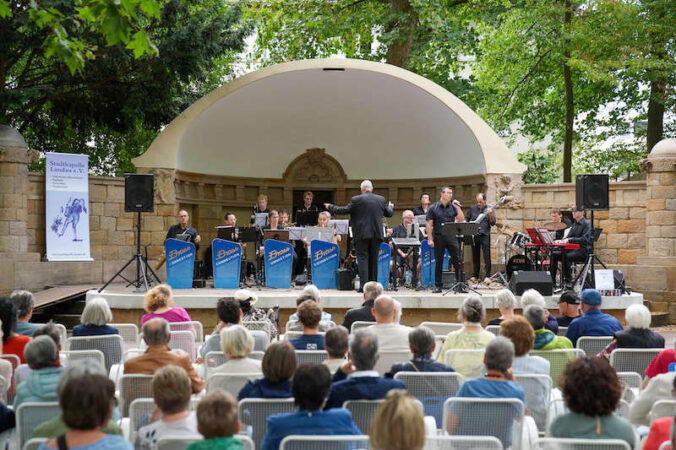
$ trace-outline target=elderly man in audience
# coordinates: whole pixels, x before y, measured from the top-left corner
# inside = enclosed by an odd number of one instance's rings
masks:
[[[79,361],[75,361],[63,370],[62,374],[58,381],[57,392],[58,398],[61,398],[66,385],[72,382],[77,383],[94,375],[108,376],[104,366],[97,363]],[[34,429],[31,438],[55,438],[64,434],[70,430],[63,420],[62,415],[58,415],[50,420],[41,424]],[[106,434],[123,436],[123,431],[112,417],[109,420],[104,426],[101,431]]]
[[[267,430],[262,443],[262,450],[277,450],[284,437],[291,435],[360,435],[361,433],[352,420],[350,412],[342,408],[329,409],[322,411],[331,389],[331,375],[327,367],[321,364],[310,364],[306,363],[299,366],[292,381],[292,390],[295,404],[299,410],[293,413],[273,415],[267,419]]]
[[[324,345],[327,352],[327,359],[322,362],[328,367],[332,375],[346,362],[346,356],[348,349],[348,342],[349,334],[346,328],[342,326],[338,326],[331,329],[326,332]]]
[[[406,351],[409,349],[408,342],[408,336],[410,328],[399,324],[396,320],[398,309],[392,297],[385,295],[381,295],[375,300],[372,312],[376,320],[376,324],[368,327],[377,335],[380,351]]]
[[[189,355],[181,351],[172,351],[168,346],[171,336],[169,324],[165,319],[157,318],[150,320],[144,324],[142,330],[143,338],[148,347],[144,354],[138,356],[130,359],[124,363],[124,374],[153,374],[160,368],[170,364],[173,364],[183,368],[186,372],[191,380],[192,392],[197,393],[201,391],[204,386],[204,381],[196,372],[191,363]]]
[[[575,347],[578,338],[584,336],[613,336],[616,332],[624,329],[617,319],[610,315],[602,313],[600,307],[602,302],[602,298],[599,292],[594,289],[586,289],[582,291],[580,298],[582,305],[583,316],[573,321],[569,326],[566,335]]]
[[[513,293],[508,289],[503,289],[496,292],[497,306],[501,314],[500,317],[493,319],[488,322],[488,325],[500,325],[502,321],[514,317],[514,309],[519,305]]]
[[[481,298],[477,296],[470,296],[464,299],[462,306],[458,311],[458,318],[463,322],[463,327],[459,330],[451,332],[447,335],[444,345],[438,356],[439,361],[446,362],[445,357],[447,351],[453,349],[483,349],[496,335],[483,329],[481,323],[485,318],[486,312]],[[454,356],[451,364],[453,368],[467,379],[481,376],[483,365],[480,355],[460,353]]]
[[[375,449],[402,450],[422,450],[425,443],[425,434],[424,413],[416,399],[407,392],[402,390],[394,389],[388,393],[384,402],[376,409],[369,431],[369,440],[370,448]]]
[[[290,381],[296,369],[297,365],[294,347],[286,341],[278,341],[269,346],[264,355],[262,362],[263,379],[249,380],[241,390],[238,395],[238,401],[247,398],[287,398],[291,397],[291,385]]]
[[[16,290],[11,293],[10,297],[17,309],[17,316],[16,333],[22,335],[32,337],[34,331],[40,326],[30,322],[33,313],[34,303],[34,298],[31,292],[24,290]]]
[[[22,364],[26,362],[24,358],[24,348],[31,338],[23,335],[16,334],[17,312],[16,307],[10,298],[6,297],[0,297],[0,321],[2,324],[2,354],[12,354],[17,356]]]
[[[248,357],[253,350],[254,346],[254,339],[246,328],[240,325],[233,325],[222,330],[220,335],[222,351],[229,360],[215,369],[212,373],[262,373],[261,361]]]
[[[158,409],[152,414],[155,421],[139,429],[135,446],[137,449],[148,450],[156,448],[158,440],[166,436],[179,437],[192,437],[201,438],[197,430],[197,419],[194,411],[188,411],[191,395],[191,382],[183,368],[173,365],[169,365],[159,369],[153,377],[152,384],[153,398]]]
[[[319,325],[321,317],[321,310],[317,304],[313,300],[309,300],[302,303],[298,309],[298,316],[303,327],[303,334],[295,338],[289,340],[296,350],[324,350],[324,336],[319,333]]]
[[[614,349],[619,348],[664,348],[665,338],[649,329],[651,321],[651,314],[647,307],[642,304],[631,304],[625,311],[625,319],[629,328],[628,330],[622,330],[615,333],[611,342],[601,353],[601,355],[608,358]]]
[[[566,291],[561,294],[558,303],[559,312],[563,315],[556,318],[559,325],[563,327],[568,327],[572,321],[580,317],[579,304],[580,306],[579,296],[573,291]]]
[[[119,329],[106,325],[112,321],[112,312],[106,300],[101,297],[96,297],[88,301],[81,316],[81,324],[73,327],[73,337],[84,336],[113,335],[119,334]]]
[[[59,378],[63,370],[59,363],[59,357],[56,345],[52,339],[47,336],[39,336],[28,343],[25,349],[25,357],[31,371],[26,380],[17,386],[14,407],[15,411],[23,402],[52,402],[57,400],[57,386]]]
[[[676,381],[676,372],[672,371],[656,375],[655,377],[648,379],[648,382],[644,389],[640,392],[638,398],[630,404],[629,413],[628,417],[631,422],[638,425],[650,425],[650,411],[654,405],[659,400],[674,399],[674,384]]]
[[[562,377],[563,381],[562,390],[565,403],[570,412],[555,417],[550,427],[550,432],[553,437],[566,438],[593,439],[621,439],[628,443],[631,448],[636,448],[636,437],[634,429],[628,420],[615,414],[623,389],[615,371],[605,359],[585,356],[571,361],[567,364]]]
[[[360,307],[350,309],[346,313],[342,324],[350,333],[352,324],[357,321],[376,322],[372,312],[375,300],[377,298],[383,294],[383,288],[381,284],[375,281],[369,281],[363,285],[363,295],[364,301]]]
[[[241,425],[238,416],[238,405],[235,399],[231,395],[220,390],[216,389],[206,394],[197,407],[197,413],[198,429],[199,433],[203,435],[204,440],[191,443],[186,450],[238,450],[242,448],[241,441],[233,436],[239,432]]]
[[[374,369],[378,356],[378,338],[371,328],[357,330],[350,338],[350,345],[349,360],[336,373],[333,378],[333,385],[325,409],[340,407],[346,400],[357,400],[361,399],[372,400],[384,398],[390,389],[405,389],[403,383],[397,380],[380,377]]]
[[[307,300],[311,299],[315,301],[319,306],[320,304],[321,298],[319,289],[313,284],[308,284],[302,289],[301,294]],[[327,312],[322,310],[322,314],[321,321],[333,321],[332,315]],[[298,313],[294,313],[289,317],[289,321],[298,321]],[[298,303],[297,306],[301,306]]]
[[[573,345],[568,338],[554,334],[553,332],[545,328],[545,309],[539,305],[535,304],[531,304],[524,309],[523,314],[524,318],[529,322],[533,329],[535,334],[535,338],[533,348],[535,350],[543,350],[566,349],[573,348]]]
[[[393,364],[390,371],[384,377],[393,378],[395,374],[402,371],[407,372],[415,371],[416,372],[454,372],[453,368],[434,360],[432,354],[435,348],[435,334],[430,328],[423,326],[419,326],[415,328],[412,328],[408,335],[409,347],[413,357],[410,362],[398,363]]]
[[[521,299],[521,306],[524,310],[528,305],[535,304],[540,306],[544,309],[545,313],[545,328],[549,330],[555,334],[558,334],[558,330],[559,326],[557,320],[554,316],[550,315],[549,311],[546,307],[545,300],[543,296],[537,290],[533,289],[528,289],[522,294]]]

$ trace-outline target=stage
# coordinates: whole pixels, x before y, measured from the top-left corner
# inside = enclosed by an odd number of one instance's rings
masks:
[[[429,290],[418,291],[404,288],[394,291],[389,289],[384,292],[401,302],[403,311],[402,323],[408,325],[416,325],[423,321],[457,322],[457,311],[468,294],[434,294]],[[174,289],[175,305],[186,309],[194,320],[199,320],[209,329],[218,322],[215,310],[216,301],[220,298],[233,296],[236,290],[224,289],[202,288],[204,289]],[[143,304],[144,292],[136,292],[134,287],[126,288],[122,285],[110,285],[101,293],[93,290],[87,291],[87,300],[99,295],[105,298],[113,311],[114,322],[130,322],[139,325],[143,314]],[[254,307],[269,308],[280,306],[280,322],[283,326],[296,308],[295,301],[301,289],[273,289],[252,287],[259,298]],[[355,291],[321,290],[321,306],[334,316],[334,320],[340,322],[346,310],[361,305],[363,296]],[[612,314],[624,323],[624,311],[629,305],[644,302],[642,293],[634,292],[626,295],[603,297],[602,311]],[[497,289],[481,288],[479,292],[486,308],[488,319],[500,316],[495,295]],[[544,297],[546,305],[552,313],[558,315],[558,295]]]

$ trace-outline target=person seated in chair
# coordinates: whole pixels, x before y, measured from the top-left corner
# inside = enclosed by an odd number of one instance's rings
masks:
[[[30,322],[33,313],[34,303],[34,297],[31,292],[24,290],[16,290],[11,293],[10,298],[14,303],[17,309],[17,313],[16,334],[32,337],[34,331],[41,325]]]
[[[375,318],[372,311],[375,299],[382,295],[383,291],[383,288],[381,284],[375,281],[369,281],[363,285],[363,296],[364,302],[360,307],[349,309],[346,313],[342,324],[350,333],[352,324],[357,321],[375,322]]]
[[[321,315],[321,309],[313,300],[309,300],[302,303],[298,309],[298,316],[303,328],[303,335],[289,340],[296,350],[324,350],[324,336],[319,333],[319,326]]]
[[[581,308],[583,312],[583,316],[573,321],[569,326],[567,330],[566,335],[575,347],[579,337],[586,336],[613,336],[616,332],[624,330],[622,326],[617,319],[610,315],[602,313],[600,307],[602,302],[602,298],[599,292],[594,289],[586,289],[582,291],[580,298],[582,303]]]
[[[291,397],[291,379],[296,369],[297,365],[295,351],[292,345],[286,341],[278,341],[269,346],[264,355],[262,362],[262,366],[263,378],[248,381],[238,394],[238,400],[249,398],[287,398]]]
[[[408,336],[410,331],[409,327],[401,325],[397,320],[400,306],[396,304],[394,299],[388,295],[381,295],[375,300],[372,312],[376,320],[376,324],[369,327],[376,335],[379,343],[380,351],[405,351],[409,350]]]
[[[562,293],[559,299],[558,305],[559,311],[563,316],[556,317],[558,324],[563,327],[568,327],[572,321],[580,317],[580,310],[579,312],[580,303],[578,295],[573,291],[568,290]]]
[[[434,332],[429,328],[421,325],[415,328],[412,328],[408,335],[409,347],[413,357],[410,362],[400,363],[395,363],[384,377],[393,378],[396,373],[404,371],[407,372],[454,372],[453,368],[434,360],[432,354],[436,346]]]
[[[543,307],[539,305],[533,304],[528,306],[523,310],[523,315],[530,324],[534,330],[535,337],[533,350],[539,350],[572,349],[573,345],[567,337],[557,335],[545,328],[545,311]]]

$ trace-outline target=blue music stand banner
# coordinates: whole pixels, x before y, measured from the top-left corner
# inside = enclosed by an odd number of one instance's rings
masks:
[[[421,243],[421,283],[423,287],[435,287],[435,270],[436,260],[434,254],[434,249],[430,247],[427,240],[423,240]],[[448,267],[448,263],[449,255],[447,249],[444,254],[444,260],[442,268]]]
[[[192,243],[174,239],[166,239],[165,244],[167,283],[174,289],[192,289],[195,255],[195,247]]]
[[[383,289],[389,289],[389,281],[390,265],[391,257],[390,248],[389,244],[385,243],[381,243],[378,254],[378,267],[377,280],[383,287]]]
[[[264,244],[265,264],[265,281],[266,287],[287,289],[290,288],[293,256],[293,248],[290,243],[271,239],[267,239]]]
[[[223,289],[237,289],[239,286],[239,281],[241,268],[242,250],[241,244],[234,242],[217,238],[212,241],[212,260],[213,266],[214,288]]]
[[[339,265],[339,248],[337,244],[317,240],[313,240],[310,244],[312,283],[320,289],[336,289],[336,271]]]

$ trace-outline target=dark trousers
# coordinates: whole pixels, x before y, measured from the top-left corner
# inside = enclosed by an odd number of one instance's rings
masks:
[[[378,254],[381,242],[382,242],[380,238],[366,239],[361,239],[355,238],[354,243],[360,281],[360,288],[368,281],[377,281],[378,265]]]
[[[445,250],[448,249],[449,253],[450,261],[456,272],[459,281],[462,276],[462,271],[463,269],[459,257],[460,250],[458,241],[456,237],[448,237],[441,235],[434,235],[434,251],[436,263],[435,266],[435,283],[436,287],[442,287],[442,269]]]
[[[479,279],[480,269],[480,254],[483,253],[485,268],[485,276],[490,278],[491,272],[490,238],[490,235],[475,235],[473,239],[472,251],[473,267],[473,277]]]
[[[552,281],[556,282],[556,275],[558,268],[558,264],[561,260],[563,266],[562,269],[562,275],[566,279],[561,281],[563,285],[563,281],[572,282],[572,263],[579,262],[586,262],[588,254],[585,248],[567,251],[562,249],[560,251],[553,253],[550,259],[550,272],[552,277]],[[566,259],[565,264],[563,264],[563,252],[566,252]]]

